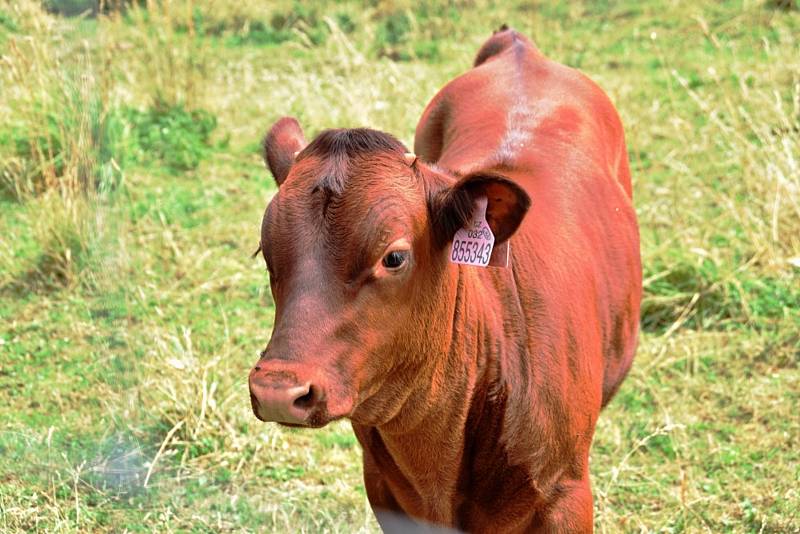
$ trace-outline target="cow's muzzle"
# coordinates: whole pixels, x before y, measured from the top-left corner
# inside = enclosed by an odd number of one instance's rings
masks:
[[[254,367],[250,373],[249,380],[249,386],[252,409],[257,418],[266,422],[277,422],[291,425],[314,426],[320,426],[325,423],[324,408],[324,395],[322,389],[308,381],[300,382],[294,373],[283,371],[269,371],[261,364]]]

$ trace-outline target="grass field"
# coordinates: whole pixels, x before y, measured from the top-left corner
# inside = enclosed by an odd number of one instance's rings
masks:
[[[81,0],[45,3],[61,12],[45,11],[38,2],[0,0],[0,531],[117,532],[377,532],[362,484],[359,447],[345,422],[317,431],[292,431],[256,421],[250,409],[245,378],[270,333],[273,311],[263,263],[250,257],[258,244],[261,213],[275,188],[259,157],[258,144],[266,128],[280,115],[296,115],[311,136],[327,127],[368,126],[392,132],[409,145],[422,108],[441,85],[468,67],[480,43],[504,22],[531,36],[548,56],[586,72],[610,93],[626,127],[642,241],[645,282],[641,343],[633,371],[599,422],[591,458],[598,532],[800,532],[800,10],[780,2],[738,1],[412,2],[407,0],[336,3],[155,1],[127,9],[85,13]]]

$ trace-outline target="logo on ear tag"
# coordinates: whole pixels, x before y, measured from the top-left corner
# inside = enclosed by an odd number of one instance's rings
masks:
[[[495,239],[485,217],[488,202],[487,197],[482,196],[475,199],[471,220],[463,227],[456,231],[453,240],[450,255],[450,259],[453,263],[485,267],[490,264]]]

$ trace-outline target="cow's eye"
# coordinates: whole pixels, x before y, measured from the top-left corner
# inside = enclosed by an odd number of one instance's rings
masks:
[[[408,258],[408,252],[396,250],[388,253],[383,258],[382,263],[385,268],[392,270],[396,270],[403,266],[406,262]]]

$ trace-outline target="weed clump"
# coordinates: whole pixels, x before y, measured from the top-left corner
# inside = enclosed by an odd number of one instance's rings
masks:
[[[386,12],[378,10],[375,17],[379,19],[373,45],[374,54],[378,57],[385,57],[395,61],[404,61],[421,60],[432,62],[440,60],[443,53],[441,49],[442,35],[452,35],[464,30],[459,23],[461,19],[459,9],[452,3],[433,3],[423,2],[413,10],[397,10]]]
[[[158,162],[164,164],[170,171],[177,172],[193,170],[212,151],[211,135],[217,124],[216,117],[209,112],[201,109],[189,110],[181,104],[171,104],[158,100],[155,105],[143,111],[132,109],[126,110],[126,117],[133,132],[133,157],[138,161],[144,163]]]
[[[225,43],[230,46],[274,46],[291,41],[317,46],[323,44],[330,34],[328,23],[318,9],[306,3],[294,1],[289,9],[275,11],[266,15],[262,13],[262,9],[252,12],[247,10],[246,6],[230,7],[228,11],[215,8],[211,10],[195,6],[192,13],[192,30],[201,35],[223,38]],[[338,10],[333,16],[334,23],[345,33],[351,33],[357,28],[350,14]],[[182,31],[191,31],[186,25],[180,25]]]
[[[3,46],[8,36],[9,35],[18,31],[18,28],[16,23],[9,13],[1,9],[0,10],[0,47]]]
[[[66,82],[63,94],[52,95],[55,101],[33,103],[28,116],[0,131],[0,144],[5,148],[0,175],[0,189],[8,196],[20,198],[28,194],[38,194],[50,189],[66,189],[76,193],[99,189],[114,189],[121,181],[125,155],[122,146],[125,133],[123,120],[116,111],[107,109],[101,99],[94,95],[86,95]]]
[[[646,331],[661,332],[678,326],[696,329],[727,330],[740,328],[744,323],[756,328],[768,328],[800,310],[800,292],[789,278],[738,272],[726,273],[709,260],[693,263],[683,260],[669,266],[659,260],[647,266],[645,276],[648,281],[642,307],[642,326]]]
[[[272,16],[268,25],[261,24],[252,26],[246,36],[255,43],[266,44],[275,44],[289,40],[296,36],[295,29],[305,34],[313,45],[320,45],[327,39],[328,30],[322,18],[316,9],[295,1],[291,10],[284,12],[277,12]],[[277,39],[270,42],[269,38]]]
[[[399,11],[390,14],[381,22],[376,33],[374,48],[378,57],[386,57],[395,61],[410,61],[414,59],[423,59],[428,60],[439,59],[439,46],[436,40],[420,38],[416,29],[416,22],[410,14],[404,11]]]

